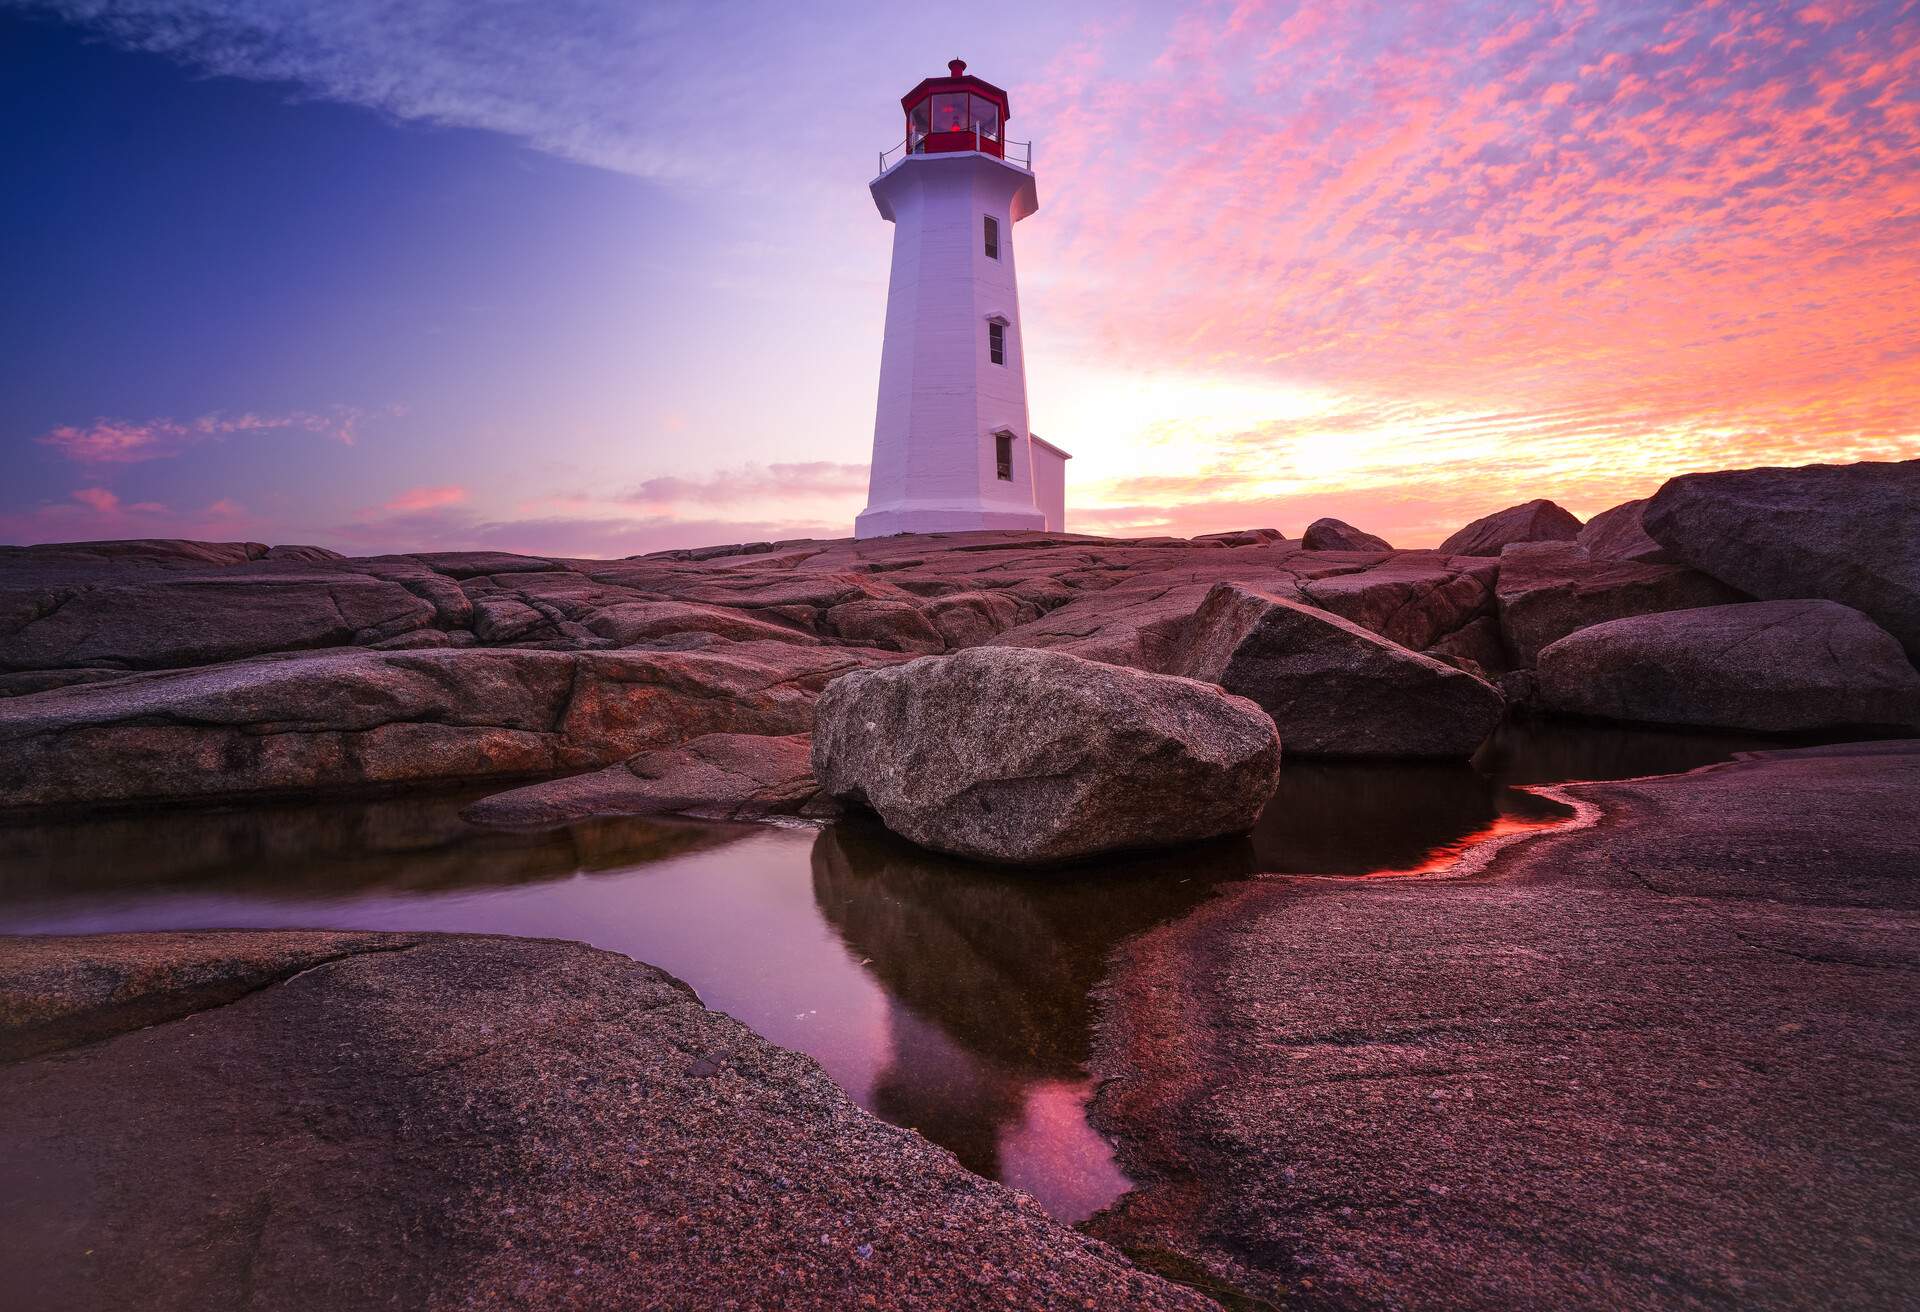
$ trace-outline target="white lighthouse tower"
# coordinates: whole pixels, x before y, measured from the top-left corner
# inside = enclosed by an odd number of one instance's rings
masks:
[[[965,62],[953,60],[947,77],[925,79],[903,98],[905,141],[881,155],[881,172],[869,186],[881,216],[895,225],[867,507],[856,520],[856,537],[992,529],[1064,529],[1064,463],[1069,455],[1034,436],[1030,431],[1012,228],[1038,207],[1030,146],[1008,141],[1009,103],[1005,91],[965,72]]]

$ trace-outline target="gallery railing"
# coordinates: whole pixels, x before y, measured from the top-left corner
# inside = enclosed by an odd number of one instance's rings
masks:
[[[991,137],[984,134],[976,127],[970,132],[974,139],[973,150],[996,154],[1007,162],[1031,171],[1033,147],[1032,141],[1020,142],[1009,139],[997,142]],[[907,154],[913,143],[909,138],[879,153],[879,172],[884,173]],[[948,137],[960,135],[956,133],[941,134]]]

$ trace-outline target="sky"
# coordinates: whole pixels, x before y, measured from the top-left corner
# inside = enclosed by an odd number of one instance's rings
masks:
[[[1011,94],[1010,137],[1033,141],[1041,210],[1016,228],[1033,429],[1070,452],[1068,528],[1121,535],[1185,534],[1340,517],[1404,546],[1431,546],[1470,518],[1541,495],[1585,517],[1702,468],[1920,457],[1920,0],[1198,3],[917,6],[608,0],[0,0],[0,543],[150,536],[317,543],[353,553],[484,548],[592,557],[765,538],[847,535],[865,497],[891,233],[866,192],[880,150],[899,138],[899,96],[956,57]]]

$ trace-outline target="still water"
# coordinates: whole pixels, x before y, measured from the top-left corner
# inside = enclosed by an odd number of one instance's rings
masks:
[[[0,828],[0,933],[61,933],[180,928],[299,927],[483,932],[581,940],[661,966],[764,1037],[814,1056],[861,1106],[951,1149],[967,1167],[1029,1192],[1059,1218],[1080,1221],[1128,1189],[1109,1146],[1085,1121],[1093,992],[1118,941],[1183,915],[1226,883],[1264,873],[1367,875],[1428,872],[1487,834],[1554,822],[1564,812],[1516,786],[1684,771],[1766,743],[1751,739],[1568,726],[1511,726],[1469,766],[1285,765],[1280,790],[1250,837],[1051,874],[1001,872],[929,854],[864,821],[811,828],[628,819],[595,821],[534,835],[474,831],[457,818],[469,796],[147,813]]]

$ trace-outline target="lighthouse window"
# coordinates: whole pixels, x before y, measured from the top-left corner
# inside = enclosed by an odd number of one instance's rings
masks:
[[[996,471],[998,479],[1005,481],[1013,481],[1012,466],[1013,435],[1007,431],[994,434],[996,461]]]
[[[999,237],[997,219],[992,216],[984,216],[984,252],[987,257],[998,260],[999,256]]]
[[[991,362],[998,365],[1005,365],[1005,324],[997,321],[989,321],[989,352]]]
[[[963,93],[945,93],[932,96],[932,131],[937,133],[970,131],[967,119],[967,108],[968,96]]]
[[[999,106],[993,102],[973,95],[970,99],[970,110],[971,126],[976,127],[982,137],[991,140],[998,140],[1000,127]]]
[[[910,112],[908,127],[909,150],[920,151],[925,138],[930,131],[930,103],[924,100],[913,106]]]

